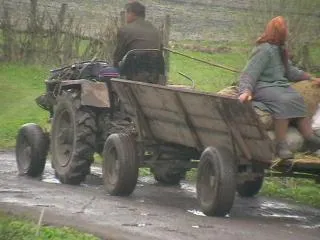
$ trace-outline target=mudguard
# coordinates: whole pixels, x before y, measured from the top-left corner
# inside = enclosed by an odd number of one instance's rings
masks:
[[[103,82],[96,82],[83,79],[79,79],[81,80],[65,80],[61,82],[59,92],[63,89],[68,88],[68,86],[76,87],[76,86],[80,87],[81,91],[81,105],[91,106],[101,108],[110,108],[110,104],[109,93],[107,85]]]

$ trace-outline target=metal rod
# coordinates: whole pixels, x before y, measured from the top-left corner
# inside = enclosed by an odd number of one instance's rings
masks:
[[[197,58],[190,56],[187,55],[177,51],[169,49],[170,48],[163,47],[163,49],[167,51],[175,54],[180,55],[185,57],[199,62],[204,63],[208,65],[220,68],[236,73],[240,73],[240,71],[232,68],[217,64],[213,63]]]
[[[192,82],[192,88],[195,88],[195,84],[194,80],[189,77],[181,72],[178,72],[178,74],[179,74]]]

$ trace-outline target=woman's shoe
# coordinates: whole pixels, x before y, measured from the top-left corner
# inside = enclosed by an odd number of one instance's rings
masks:
[[[276,152],[278,157],[283,160],[292,159],[294,158],[294,154],[290,151],[288,144],[286,141],[281,141],[276,144]]]

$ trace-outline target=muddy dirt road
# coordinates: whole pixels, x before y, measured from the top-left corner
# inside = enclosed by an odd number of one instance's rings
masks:
[[[141,178],[133,195],[127,198],[114,197],[106,195],[103,189],[101,177],[101,169],[94,167],[86,183],[76,187],[62,185],[54,178],[52,170],[48,163],[42,181],[24,178],[17,176],[14,154],[10,152],[0,152],[0,208],[9,211],[26,214],[37,218],[41,210],[44,209],[44,222],[52,224],[73,226],[98,235],[104,239],[168,239],[172,240],[181,239],[214,239],[225,240],[246,239],[267,240],[271,239],[292,240],[320,240],[320,210],[291,204],[261,197],[250,199],[236,199],[234,207],[230,215],[224,218],[205,217],[199,210],[195,197],[195,186],[184,181],[179,187],[166,187],[158,185],[151,178]]]

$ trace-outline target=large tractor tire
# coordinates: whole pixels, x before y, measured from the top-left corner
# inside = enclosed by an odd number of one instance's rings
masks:
[[[137,183],[139,168],[139,163],[137,154],[137,150],[135,141],[133,137],[127,134],[123,133],[124,134],[112,134],[108,137],[104,146],[103,155],[103,175],[104,185],[107,192],[112,195],[121,196],[129,196],[134,190]]]
[[[203,213],[209,216],[224,216],[229,213],[230,209],[232,208],[235,196],[236,184],[236,169],[233,155],[227,149],[221,148],[208,147],[203,151],[198,168],[197,180],[196,187],[198,200]]]
[[[57,97],[57,104],[54,111],[54,116],[52,124],[52,165],[55,170],[55,173],[57,177],[62,183],[76,185],[80,184],[90,172],[90,166],[93,161],[94,151],[95,153],[96,131],[97,131],[96,126],[95,114],[89,107],[81,106],[80,95],[78,92],[67,91],[63,91],[61,95]]]
[[[238,194],[242,197],[252,197],[259,193],[260,190],[263,184],[264,178],[264,169],[262,168],[256,169],[254,169],[254,173],[258,175],[254,178],[254,179],[242,182],[237,184],[237,190]]]
[[[40,126],[36,124],[32,123],[28,123],[23,125],[19,130],[16,140],[16,158],[19,175],[23,175],[33,177],[37,177],[41,176],[44,170],[47,156],[49,148],[49,139],[48,135],[44,133]]]

